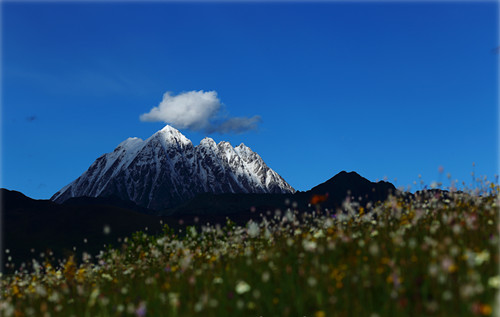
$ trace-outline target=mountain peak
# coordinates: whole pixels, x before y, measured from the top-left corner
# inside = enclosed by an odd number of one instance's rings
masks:
[[[142,139],[135,137],[131,137],[129,138],[128,138],[119,144],[117,148],[123,148],[127,149],[135,147],[143,143],[144,142]]]
[[[295,190],[275,172],[266,165],[258,155],[245,146],[233,148],[229,142],[222,141],[217,144],[210,138],[204,138],[196,148],[183,134],[173,127],[167,125],[145,141],[137,138],[130,138],[121,143],[115,151],[101,156],[80,177],[57,192],[50,200],[63,202],[70,198],[83,196],[96,197],[114,195],[124,200],[130,200],[141,206],[158,210],[175,206],[201,193],[291,193]]]
[[[167,147],[172,144],[183,146],[187,146],[192,145],[191,141],[188,139],[178,130],[169,125],[167,125],[157,132],[150,138],[147,141],[154,138],[158,138],[163,145]]]
[[[210,137],[206,137],[204,138],[200,141],[200,145],[203,144],[205,144],[216,145],[215,141],[211,138]]]
[[[342,171],[335,175],[332,179],[345,178],[364,178],[361,176],[357,173],[353,171],[349,172],[347,172],[343,170],[344,171]]]
[[[221,141],[217,144],[219,148],[220,147],[230,147],[232,148],[231,144],[229,142],[225,141]]]
[[[244,149],[248,149],[250,148],[243,143],[241,143],[241,144],[236,147],[237,148]]]
[[[180,131],[171,126],[167,124],[165,127],[160,130],[160,131],[165,132],[179,134],[181,134]]]
[[[314,194],[323,195],[327,193],[334,199],[338,201],[342,201],[349,196],[358,199],[362,195],[362,199],[366,201],[384,201],[390,193],[394,193],[396,190],[394,186],[390,183],[374,183],[354,172],[341,171],[341,172],[337,174],[325,182],[314,187],[307,193]]]

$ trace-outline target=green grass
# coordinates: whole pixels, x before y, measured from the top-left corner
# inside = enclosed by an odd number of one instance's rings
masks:
[[[346,203],[344,213],[331,214],[327,211],[300,215],[290,210],[257,224],[252,222],[241,228],[230,221],[224,226],[189,227],[181,237],[166,226],[163,235],[154,236],[138,233],[128,238],[120,248],[103,251],[94,262],[88,259],[79,264],[70,257],[58,267],[35,263],[33,271],[3,276],[0,281],[0,316],[317,316],[484,316],[496,314],[495,302],[500,281],[498,269],[499,259],[498,186],[492,186],[477,194],[452,193],[447,197],[433,194],[417,197],[409,201],[396,197],[365,210]]]

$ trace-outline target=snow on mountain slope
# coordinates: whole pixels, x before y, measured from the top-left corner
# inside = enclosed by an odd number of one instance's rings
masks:
[[[113,152],[102,155],[80,177],[57,192],[50,200],[61,203],[72,197],[88,196],[93,197],[115,195],[123,199],[135,201],[138,205],[158,210],[175,206],[193,197],[199,193],[291,193],[295,191],[283,178],[265,164],[261,157],[243,144],[234,148],[227,142],[222,141],[218,145],[212,138],[204,138],[197,147],[176,129],[168,125],[146,140],[130,138],[120,143]]]

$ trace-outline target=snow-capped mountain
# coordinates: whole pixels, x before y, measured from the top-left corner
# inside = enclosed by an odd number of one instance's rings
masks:
[[[283,178],[265,164],[260,156],[242,143],[234,148],[227,142],[216,143],[212,138],[204,138],[198,146],[193,146],[192,142],[174,128],[168,125],[147,139],[130,138],[120,143],[113,152],[102,155],[80,177],[57,192],[50,200],[61,203],[72,197],[88,196],[93,197],[116,195],[122,199],[134,201],[138,205],[158,210],[175,206],[201,193],[291,193],[296,192]]]

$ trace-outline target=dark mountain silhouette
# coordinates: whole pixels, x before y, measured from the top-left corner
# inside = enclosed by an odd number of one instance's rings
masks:
[[[72,252],[74,246],[79,254],[84,251],[92,254],[103,249],[103,244],[112,244],[117,245],[117,238],[127,236],[136,231],[143,230],[147,227],[149,232],[159,231],[161,227],[158,217],[150,215],[143,214],[133,210],[106,204],[83,203],[86,199],[80,198],[80,205],[70,203],[61,205],[48,200],[35,200],[28,197],[19,192],[1,189],[3,225],[2,231],[3,237],[3,249],[9,249],[13,262],[18,264],[25,261],[29,261],[33,258],[39,258],[40,253],[52,249],[55,258],[60,258]],[[110,227],[110,234],[104,234],[104,226]],[[7,258],[4,251],[4,263]],[[88,243],[83,243],[86,238]]]
[[[342,202],[348,197],[351,201],[356,201],[365,206],[367,202],[374,202],[386,200],[389,194],[396,194],[396,189],[393,184],[384,181],[380,181],[376,183],[372,182],[361,176],[355,172],[349,172],[342,171],[327,181],[314,187],[310,190],[306,192],[309,196],[320,195],[324,195],[328,197],[325,203],[331,207],[339,207]]]

